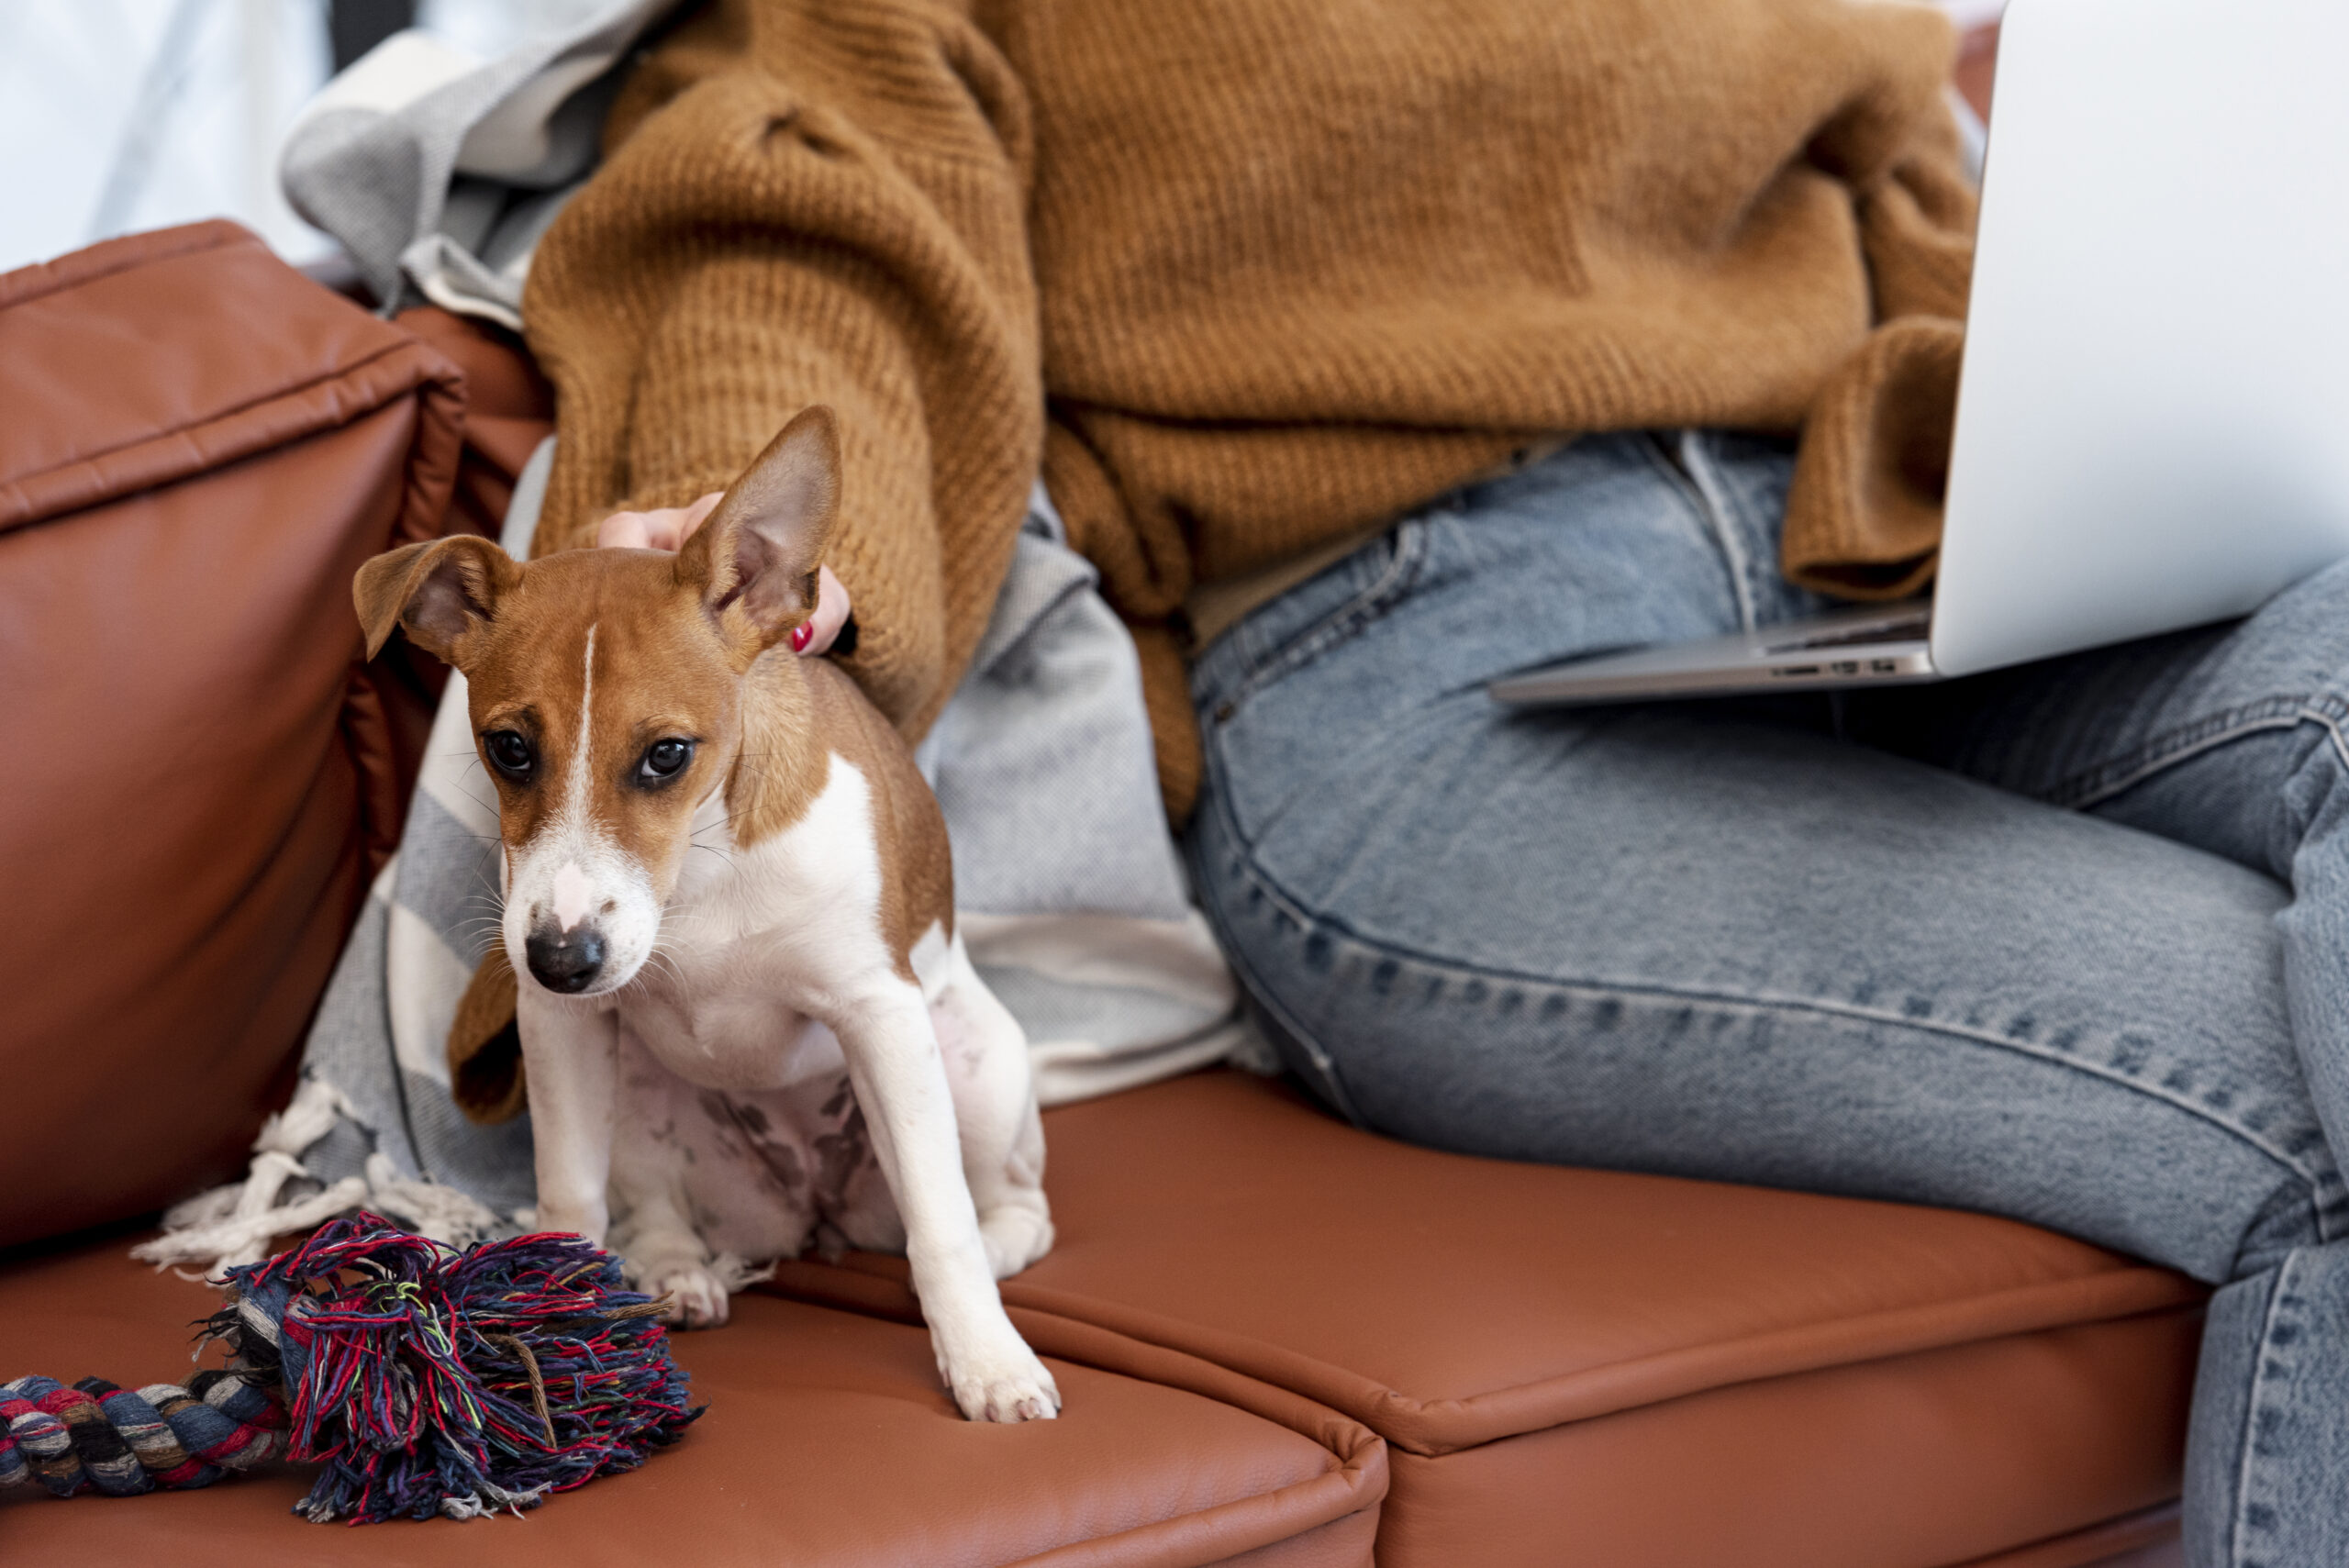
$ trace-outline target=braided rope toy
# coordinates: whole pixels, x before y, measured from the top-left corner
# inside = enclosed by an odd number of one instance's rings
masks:
[[[634,1468],[698,1417],[659,1318],[662,1305],[626,1287],[618,1260],[573,1235],[538,1234],[456,1251],[367,1214],[327,1224],[301,1246],[264,1262],[228,1270],[228,1302],[205,1322],[202,1339],[226,1342],[231,1366],[130,1391],[93,1377],[70,1387],[37,1375],[0,1385],[0,1490],[34,1480],[60,1497],[92,1490],[114,1496],[200,1486],[275,1457],[323,1462],[325,1469],[294,1511],[315,1521],[473,1517],[529,1507],[603,1474]]]

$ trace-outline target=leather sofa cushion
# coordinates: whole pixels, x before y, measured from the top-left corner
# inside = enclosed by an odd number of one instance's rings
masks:
[[[292,1058],[372,874],[395,843],[403,806],[398,691],[363,667],[349,583],[370,554],[441,529],[462,439],[463,376],[445,355],[294,272],[236,225],[213,223],[120,239],[0,277],[0,750],[9,760],[0,800],[0,881],[17,911],[0,947],[0,1062],[10,1133],[0,1144],[0,1246],[146,1211],[239,1171],[254,1131],[291,1088]]]
[[[1254,1394],[1304,1431],[1215,1396],[1242,1382],[1204,1367],[1210,1392],[1055,1360],[1069,1413],[1055,1422],[1001,1428],[963,1422],[939,1385],[926,1332],[915,1328],[764,1296],[744,1296],[725,1329],[679,1336],[676,1349],[708,1411],[680,1443],[633,1471],[556,1497],[521,1521],[431,1521],[351,1529],[310,1525],[287,1512],[308,1484],[306,1466],[282,1464],[197,1492],[59,1501],[28,1487],[0,1496],[0,1533],[9,1562],[236,1562],[465,1568],[481,1562],[562,1568],[905,1563],[950,1568],[1022,1562],[1051,1568],[1180,1568],[1231,1561],[1260,1568],[1367,1568],[1384,1471],[1384,1449],[1364,1431],[1267,1390]],[[123,1234],[0,1270],[0,1340],[12,1362],[0,1380],[35,1370],[69,1380],[94,1373],[130,1385],[186,1373],[189,1324],[216,1302],[208,1288],[132,1263]]]
[[[2175,1497],[2202,1291],[2183,1278],[2028,1226],[1977,1215],[1629,1174],[1515,1164],[1416,1149],[1352,1129],[1273,1084],[1222,1071],[1055,1110],[1046,1119],[1056,1250],[1003,1290],[1031,1339],[1074,1322],[1197,1356],[1308,1396],[1375,1429],[1391,1443],[1394,1477],[1382,1527],[1381,1565],[1546,1562],[1568,1541],[1611,1566],[1708,1562],[1937,1568],[2076,1531]],[[854,1255],[840,1267],[789,1263],[775,1284],[801,1298],[910,1316],[901,1260]]]

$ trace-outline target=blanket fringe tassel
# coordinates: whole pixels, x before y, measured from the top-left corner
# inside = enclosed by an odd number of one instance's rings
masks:
[[[300,1157],[333,1129],[339,1118],[360,1119],[345,1095],[326,1079],[306,1078],[287,1108],[269,1118],[257,1139],[246,1180],[212,1190],[173,1207],[163,1217],[161,1236],[131,1249],[134,1257],[193,1278],[220,1279],[228,1270],[262,1261],[273,1238],[308,1231],[330,1219],[364,1208],[399,1221],[417,1234],[453,1247],[467,1247],[495,1233],[501,1222],[494,1212],[457,1188],[403,1176],[382,1151],[369,1154],[362,1173],[321,1185],[317,1191],[287,1199],[288,1185],[317,1181]]]

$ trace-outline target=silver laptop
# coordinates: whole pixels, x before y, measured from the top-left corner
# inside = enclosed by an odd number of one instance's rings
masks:
[[[1488,689],[1503,704],[1554,705],[1911,683],[1957,676],[2242,615],[2301,577],[2349,553],[2349,103],[2339,63],[2349,57],[2349,6],[2339,0],[2014,0],[2005,15],[1938,574],[1932,601],[1864,606],[1743,635],[1575,661],[1504,677]]]

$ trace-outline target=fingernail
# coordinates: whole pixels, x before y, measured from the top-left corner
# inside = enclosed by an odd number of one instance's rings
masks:
[[[789,639],[791,649],[796,652],[804,651],[814,635],[812,624],[803,623],[792,631]]]

